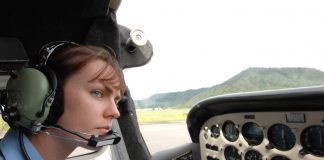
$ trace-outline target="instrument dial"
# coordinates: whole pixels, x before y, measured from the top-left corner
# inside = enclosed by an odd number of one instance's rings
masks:
[[[244,124],[242,128],[242,134],[244,138],[247,142],[248,144],[253,146],[261,144],[261,143],[263,140],[264,139],[263,128],[257,124],[252,122],[248,122]]]
[[[252,150],[248,151],[245,155],[245,160],[262,160],[262,156],[259,152],[254,150]]]
[[[307,152],[307,153],[311,153],[313,155],[321,157],[324,157],[324,127],[322,126],[311,126],[304,129],[301,134],[301,143],[303,147],[303,150]]]
[[[226,160],[242,160],[242,158],[240,154],[239,153],[238,149],[237,149],[233,146],[230,146],[226,147],[224,151],[224,155]]]
[[[213,125],[211,128],[211,137],[218,138],[220,134],[220,129],[218,125]]]
[[[223,125],[222,130],[225,138],[230,141],[233,142],[237,140],[239,136],[239,132],[238,128],[235,124],[234,122],[230,121],[226,121]]]
[[[275,124],[271,126],[268,131],[268,138],[270,142],[271,146],[272,145],[279,150],[283,151],[287,151],[294,147],[294,146],[296,142],[296,138],[294,134],[291,129],[287,126],[283,124]]]

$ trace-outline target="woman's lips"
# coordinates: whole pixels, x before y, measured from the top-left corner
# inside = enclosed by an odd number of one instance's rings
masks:
[[[111,129],[111,127],[107,126],[105,127],[98,127],[97,129],[99,132],[99,134],[107,134]]]

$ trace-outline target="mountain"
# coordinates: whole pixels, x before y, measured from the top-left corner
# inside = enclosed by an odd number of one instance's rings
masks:
[[[213,96],[231,93],[252,91],[265,90],[287,88],[302,87],[309,86],[324,85],[324,72],[315,69],[309,68],[249,68],[244,70],[228,80],[218,85],[212,86],[207,88],[193,89],[180,92],[172,92],[168,93],[156,94],[146,99],[140,100],[135,100],[136,108],[153,108],[157,107],[161,108],[170,107],[186,108],[191,107],[197,102],[207,98]]]

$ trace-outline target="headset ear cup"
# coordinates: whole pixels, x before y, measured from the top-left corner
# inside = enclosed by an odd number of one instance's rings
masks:
[[[8,80],[7,84],[6,89],[8,93],[8,102],[6,106],[8,108],[16,108],[18,113],[19,119],[11,119],[11,126],[15,126],[15,128],[22,128],[32,130],[35,125],[38,125],[44,122],[47,115],[49,111],[49,107],[44,107],[44,102],[47,98],[51,90],[51,85],[49,81],[47,76],[41,71],[37,69],[33,68],[25,68],[17,72],[17,77],[12,77]],[[37,116],[38,112],[42,111],[44,109],[44,116],[41,117]]]
[[[63,83],[58,75],[57,76],[57,86],[56,90],[55,99],[51,107],[49,112],[50,112],[47,118],[44,123],[46,125],[52,125],[56,124],[60,116],[63,114],[64,110],[64,92]]]
[[[45,74],[50,84],[50,89],[48,94],[46,98],[44,99],[43,106],[42,110],[37,113],[37,116],[41,118],[43,117],[47,118],[48,114],[48,112],[47,111],[45,115],[45,109],[50,110],[46,108],[51,108],[53,103],[54,103],[55,99],[56,92],[57,88],[57,84],[58,82],[56,73],[50,68],[46,66],[42,66],[44,67],[37,68]]]

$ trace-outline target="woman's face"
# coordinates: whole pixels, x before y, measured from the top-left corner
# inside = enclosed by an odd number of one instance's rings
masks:
[[[116,87],[112,87],[118,85],[113,83],[119,83],[104,80],[105,77],[111,77],[111,73],[112,69],[111,66],[108,66],[100,77],[99,79],[94,79],[106,64],[103,60],[93,60],[78,71],[66,79],[64,86],[64,113],[59,119],[57,124],[69,130],[86,133],[103,135],[110,131],[112,127],[112,120],[120,116],[116,103],[121,99],[120,90]]]

